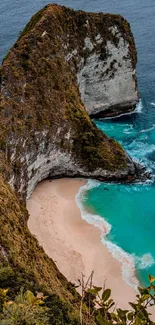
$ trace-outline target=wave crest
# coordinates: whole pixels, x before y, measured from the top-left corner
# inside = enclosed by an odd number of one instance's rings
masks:
[[[142,113],[143,108],[143,104],[141,99],[140,99],[136,106],[136,108],[134,112],[138,113]]]
[[[84,207],[82,202],[84,198],[84,196],[86,192],[87,191],[95,187],[96,187],[100,186],[100,182],[95,180],[88,180],[87,184],[83,185],[85,186],[80,187],[80,189],[75,198],[76,203],[80,209],[81,213],[81,217],[90,224],[93,225],[98,228],[101,232],[102,236],[106,237],[110,232],[112,227],[105,219],[98,215],[95,215],[88,212]]]
[[[111,253],[114,258],[118,260],[121,264],[121,266],[122,276],[126,283],[130,286],[136,290],[139,284],[139,282],[135,275],[135,261],[134,256],[126,252],[121,248],[115,244],[106,239],[102,237],[101,239],[102,243],[106,246]]]
[[[153,265],[154,263],[155,265],[155,261],[150,253],[146,253],[148,254],[145,254],[140,257],[135,256],[135,260],[138,268],[141,269],[146,269]]]

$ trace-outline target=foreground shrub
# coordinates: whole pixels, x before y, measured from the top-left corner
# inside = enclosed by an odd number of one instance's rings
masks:
[[[44,298],[41,292],[36,295],[38,296],[34,296],[34,294],[30,291],[29,290],[24,293],[22,289],[19,294],[16,297],[14,301],[8,301],[6,295],[8,290],[4,290],[0,289],[0,295],[2,310],[0,314],[0,324],[3,325],[48,325],[47,307],[44,306]]]

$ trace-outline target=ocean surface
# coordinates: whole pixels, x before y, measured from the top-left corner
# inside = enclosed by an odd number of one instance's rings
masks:
[[[129,185],[104,184],[90,180],[87,185],[81,188],[76,199],[81,208],[83,218],[97,226],[103,229],[102,241],[112,253],[114,257],[121,261],[122,265],[122,275],[129,285],[136,287],[139,280],[142,285],[147,285],[147,278],[149,273],[155,276],[155,182],[143,184]],[[79,9],[95,12],[102,11],[102,12],[119,13],[125,17],[130,23],[135,39],[138,55],[137,73],[138,79],[138,84],[141,100],[135,113],[122,116],[118,118],[101,121],[95,121],[96,125],[108,135],[119,141],[132,157],[142,163],[155,175],[155,22],[155,4],[154,0],[109,0],[63,0],[56,3]],[[50,2],[43,0],[2,0],[0,6],[0,62],[10,48],[14,43],[27,22],[33,14]]]

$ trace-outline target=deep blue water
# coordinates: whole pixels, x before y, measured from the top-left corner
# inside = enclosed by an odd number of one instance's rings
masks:
[[[137,1],[129,0],[91,0],[87,1],[79,0],[64,0],[56,2],[77,9],[87,10],[85,11],[120,13],[130,22],[135,39],[138,55],[137,71],[139,90],[141,98],[141,113],[136,113],[112,120],[96,121],[97,125],[107,134],[111,136],[120,142],[133,158],[137,159],[145,164],[152,172],[155,176],[155,93],[154,89],[155,81],[155,25],[154,21],[155,13],[155,4],[154,0],[135,0]],[[129,257],[134,256],[137,276],[143,284],[146,284],[148,272],[155,275],[155,264],[153,264],[155,257],[155,185],[153,183],[144,185],[126,185],[102,184],[87,191],[86,196],[85,204],[91,208],[93,212],[105,218],[112,227],[111,231],[107,237],[107,246],[114,251],[114,248],[120,247],[126,252],[130,254]],[[33,14],[49,2],[45,0],[4,0],[0,5],[0,62],[9,49],[15,42],[20,32]],[[113,246],[109,245],[113,242]]]

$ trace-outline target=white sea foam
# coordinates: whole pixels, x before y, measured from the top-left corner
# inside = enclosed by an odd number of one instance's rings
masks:
[[[104,120],[109,119],[115,119],[122,116],[129,115],[137,113],[142,113],[143,107],[142,100],[140,99],[136,106],[135,110],[130,112],[124,113],[121,114],[113,117],[105,117]],[[102,119],[103,118],[99,119],[102,120]]]
[[[151,106],[155,106],[155,103],[153,102],[150,103]]]
[[[146,269],[154,264],[155,264],[155,261],[150,253],[146,253],[148,254],[145,254],[141,257],[139,257],[135,256],[135,260],[137,265],[139,269]]]
[[[84,195],[85,191],[86,191],[96,187],[100,186],[101,182],[100,184],[100,181],[91,179],[89,179],[85,185],[84,185],[80,188],[79,193],[83,193]]]
[[[150,145],[150,148],[148,143],[148,148],[146,148],[146,155],[154,152],[155,150],[155,145],[154,144]]]
[[[88,180],[87,184],[81,187],[75,198],[77,204],[80,209],[81,213],[81,217],[90,224],[91,224],[100,229],[103,237],[110,233],[111,229],[111,225],[105,220],[101,217],[102,216],[92,214],[87,211],[86,210],[83,205],[83,203],[82,203],[85,192],[95,187],[98,187],[100,184],[100,182],[95,180]]]
[[[118,260],[121,264],[121,268],[122,274],[123,279],[125,280],[127,284],[136,290],[137,290],[137,286],[139,285],[139,282],[135,275],[135,261],[134,257],[130,254],[126,253],[123,249],[103,237],[101,239],[102,243],[106,246],[111,253],[114,258]]]
[[[134,140],[133,141],[128,147],[130,151],[131,153],[132,151],[132,157],[135,156],[137,156],[136,153],[139,153],[139,157],[142,159],[144,157],[148,154],[153,152],[154,150],[155,152],[155,146],[154,144],[144,143],[142,141],[138,141]]]
[[[147,129],[141,130],[140,133],[150,132],[151,131],[155,129],[155,124],[153,124],[153,126]]]
[[[142,113],[143,108],[143,104],[141,99],[140,99],[136,106],[135,112],[138,113]]]
[[[149,267],[155,263],[154,259],[150,253],[144,255],[140,257],[135,256],[137,255],[126,253],[122,248],[108,240],[106,237],[110,232],[112,228],[112,224],[111,226],[105,219],[98,215],[94,215],[86,211],[84,207],[82,202],[86,191],[91,189],[100,185],[100,181],[88,180],[87,184],[81,187],[75,198],[77,204],[80,209],[81,213],[81,217],[90,224],[91,224],[100,229],[101,233],[101,241],[107,248],[111,253],[114,258],[118,260],[121,264],[122,277],[126,282],[127,284],[136,290],[139,284],[139,282],[135,275],[136,271],[136,267],[139,269],[144,269]]]

